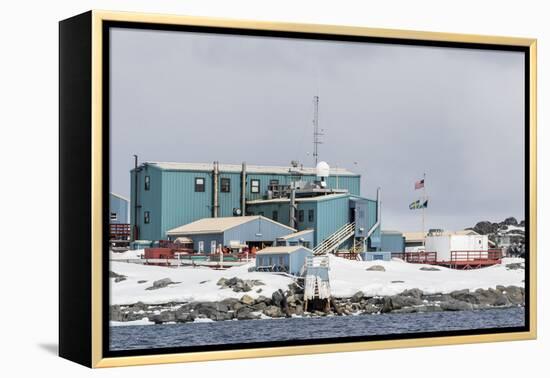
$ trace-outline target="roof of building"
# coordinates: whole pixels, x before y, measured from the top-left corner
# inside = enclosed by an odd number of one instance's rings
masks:
[[[129,202],[129,199],[113,192],[110,192],[110,196],[111,194],[112,196],[125,201],[128,202]]]
[[[295,232],[296,230],[283,224],[274,221],[268,218],[261,216],[237,216],[235,217],[204,218],[172,229],[167,231],[167,235],[184,235],[213,234],[222,233],[230,229],[255,220],[261,220],[281,226]]]
[[[246,165],[246,169],[247,173],[270,174],[316,175],[316,167],[307,167],[273,166],[251,165]],[[191,163],[169,162],[146,162],[143,164],[156,167],[163,170],[188,171],[213,171],[213,163]],[[240,173],[242,170],[242,164],[219,164],[219,168],[220,172],[229,172]],[[347,176],[359,176],[359,174],[350,171],[344,168],[334,168],[330,167],[330,175]]]
[[[275,247],[268,247],[256,252],[257,256],[259,254],[280,254],[284,253],[285,254],[289,254],[301,249],[304,249],[313,253],[313,251],[305,247],[301,246],[277,246]]]
[[[349,197],[351,195],[348,193],[340,193],[336,194],[331,194],[323,195],[312,197],[308,197],[296,198],[296,203],[307,202],[315,202],[329,200],[339,198]],[[247,202],[248,205],[262,204],[277,203],[287,203],[291,200],[288,198],[278,198],[274,199],[270,199],[262,200],[264,199],[248,201]]]
[[[407,242],[420,242],[424,240],[429,232],[404,232],[403,235]],[[436,235],[438,236],[462,235],[480,235],[473,230],[459,230],[457,231],[444,231]]]
[[[381,230],[381,233],[387,235],[399,235],[403,236],[403,233],[399,231],[393,230]]]
[[[297,232],[292,233],[278,238],[276,239],[285,240],[297,237],[303,236],[308,234],[313,233],[314,230],[312,229],[306,229],[308,230],[304,230]]]

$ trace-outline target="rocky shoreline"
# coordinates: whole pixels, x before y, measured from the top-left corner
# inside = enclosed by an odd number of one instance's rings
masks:
[[[255,299],[245,293],[240,299],[227,298],[220,301],[154,304],[147,304],[140,302],[129,305],[110,305],[110,320],[120,322],[136,321],[145,318],[156,324],[171,323],[181,323],[199,321],[247,320],[265,318],[334,316],[367,315],[390,313],[413,313],[447,311],[461,311],[516,307],[525,305],[525,289],[517,286],[497,286],[493,288],[470,291],[466,289],[443,294],[427,294],[418,289],[406,290],[399,294],[390,296],[369,296],[360,291],[348,298],[332,298],[329,311],[314,310],[304,311],[303,291],[297,284],[290,284],[287,291],[278,290],[268,297],[261,295]],[[236,292],[246,292],[263,284],[259,281],[247,282],[234,278],[221,281],[219,286],[232,288]],[[260,287],[256,292],[262,292]]]

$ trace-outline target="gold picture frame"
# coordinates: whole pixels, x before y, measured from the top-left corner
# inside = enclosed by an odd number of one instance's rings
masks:
[[[61,356],[91,367],[107,367],[276,356],[413,347],[535,339],[537,334],[536,266],[537,232],[537,152],[536,63],[537,39],[370,28],[363,27],[252,21],[154,14],[99,11],[94,10],[60,23],[60,81],[61,93],[76,82],[85,84],[81,96],[73,91],[72,96],[60,94],[61,148],[61,187],[66,184],[63,180],[69,173],[70,165],[64,166],[70,152],[77,153],[64,145],[74,138],[76,122],[89,121],[89,127],[84,127],[83,141],[89,144],[90,170],[80,174],[89,178],[82,182],[83,187],[89,185],[90,200],[83,205],[86,212],[80,216],[90,216],[90,223],[83,222],[77,231],[77,226],[63,210],[67,203],[61,203],[61,235],[70,231],[86,233],[90,243],[90,250],[80,262],[68,261],[68,245],[61,243],[60,248],[60,352]],[[104,80],[103,74],[104,22],[124,22],[142,24],[178,25],[300,33],[312,33],[320,35],[338,35],[433,42],[518,46],[528,50],[528,65],[529,101],[528,107],[529,137],[528,143],[529,157],[528,167],[529,177],[529,258],[528,262],[529,298],[528,306],[529,330],[524,332],[486,334],[325,344],[166,354],[157,354],[121,357],[104,357],[103,351],[104,335],[103,309],[106,292],[103,282],[104,262],[103,241],[104,227],[103,221],[105,196],[103,182],[106,167],[103,160],[103,141],[105,137],[103,127],[105,103],[102,97]],[[61,315],[69,310],[69,303],[79,290],[90,288],[89,296],[81,291],[83,306],[80,310],[89,312],[89,317],[82,319],[82,323],[69,325],[68,317],[75,314]],[[89,77],[82,77],[86,70],[69,75],[66,71],[70,60],[74,61],[76,54],[80,54],[79,49],[86,49],[82,62],[89,60]],[[80,101],[83,111],[76,115],[67,109],[72,105],[72,101]],[[83,193],[66,190],[67,198],[78,199]],[[79,352],[74,351],[79,342],[76,338],[87,344]],[[80,286],[78,279],[89,280],[89,286]],[[78,33],[83,33],[82,40],[78,39]]]

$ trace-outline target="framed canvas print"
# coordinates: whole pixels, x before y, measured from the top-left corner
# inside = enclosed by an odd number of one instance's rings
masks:
[[[451,34],[321,25],[274,23],[174,16],[91,11],[60,22],[60,356],[87,366],[99,367],[527,339],[536,338],[536,41],[532,39]]]

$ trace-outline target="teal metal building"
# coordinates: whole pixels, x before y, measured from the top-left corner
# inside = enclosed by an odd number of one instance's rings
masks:
[[[236,216],[249,214],[247,207],[247,202],[267,198],[270,187],[289,185],[295,182],[313,182],[318,179],[315,168],[296,166],[269,166],[198,163],[146,162],[131,170],[131,188],[130,221],[132,225],[134,239],[149,240],[166,240],[166,232],[171,229],[203,218]],[[356,196],[360,195],[360,176],[345,169],[331,169],[327,182],[328,187],[343,191]],[[318,223],[323,235],[332,227],[329,219]],[[284,217],[289,215],[282,212],[280,220],[273,218],[273,214],[264,216],[285,224]],[[307,222],[312,224],[317,222],[303,221],[304,226]],[[310,203],[310,208],[317,206]]]
[[[372,200],[347,193],[343,193],[296,199],[297,230],[301,231],[310,229],[314,229],[313,246],[317,245],[344,226],[353,222],[357,222],[356,237],[364,236],[376,226],[378,220],[377,213],[377,201]],[[284,199],[261,200],[250,201],[247,205],[247,211],[251,214],[264,216],[275,220],[286,225],[290,225],[290,199]],[[378,226],[369,234],[367,249],[376,249],[381,246],[376,240],[380,240],[380,228]],[[343,247],[350,247],[349,241]]]

